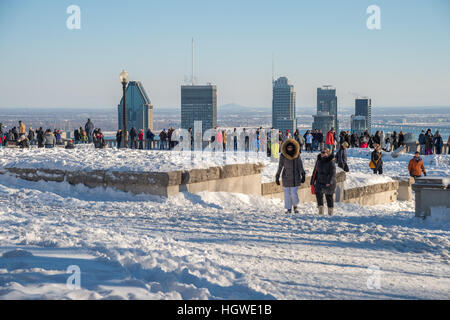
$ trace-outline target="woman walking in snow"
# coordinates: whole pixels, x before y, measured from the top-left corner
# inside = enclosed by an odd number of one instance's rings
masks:
[[[306,173],[305,173],[300,155],[300,146],[296,140],[292,139],[288,139],[281,145],[281,152],[278,169],[276,175],[276,184],[280,186],[280,177],[281,175],[284,193],[284,198],[286,213],[291,213],[293,208],[294,212],[298,214],[297,206],[299,202],[298,193],[298,187],[305,182]]]
[[[315,168],[311,180],[310,184],[314,187],[314,191],[316,195],[316,198],[319,211],[319,215],[324,215],[324,205],[323,196],[325,195],[326,200],[328,209],[328,213],[330,216],[333,215],[333,210],[334,206],[333,195],[335,192],[337,183],[336,180],[336,168],[334,156],[331,150],[325,147],[318,156],[316,161]]]

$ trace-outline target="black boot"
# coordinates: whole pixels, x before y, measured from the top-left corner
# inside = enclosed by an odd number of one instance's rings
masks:
[[[293,209],[294,209],[294,213],[299,213],[298,208],[297,210],[297,206],[294,206]]]
[[[285,213],[288,214],[290,214],[292,212],[291,209],[286,209]]]

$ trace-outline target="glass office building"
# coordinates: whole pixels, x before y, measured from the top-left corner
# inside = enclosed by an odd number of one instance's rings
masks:
[[[143,128],[144,132],[149,128],[153,131],[153,106],[141,82],[139,81],[129,81],[126,91],[126,96],[127,130],[130,131],[132,127],[135,127],[138,131]],[[123,99],[122,97],[120,103],[118,106],[118,119],[119,129],[123,130]]]
[[[274,81],[273,82],[273,89],[272,112],[272,127],[279,130],[282,130],[284,135],[288,128],[292,136],[297,127],[296,112],[296,94],[293,85],[291,85],[286,77],[281,77]]]
[[[202,121],[202,133],[209,129],[215,128],[217,123],[217,89],[215,85],[207,84],[209,85],[185,85],[181,86],[181,127],[184,129],[194,128],[194,121]]]

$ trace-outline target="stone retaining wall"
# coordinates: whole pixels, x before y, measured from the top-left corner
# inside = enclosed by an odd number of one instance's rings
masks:
[[[393,181],[389,182],[366,186],[360,187],[344,190],[344,198],[343,202],[350,203],[357,203],[361,205],[373,205],[390,203],[397,200],[399,185],[399,181]]]
[[[261,195],[261,172],[264,164],[250,164],[240,164],[226,165],[222,167],[214,167],[203,169],[196,169],[183,171],[163,172],[123,172],[98,170],[88,171],[69,171],[45,169],[1,168],[0,174],[10,174],[18,178],[30,181],[35,181],[67,182],[74,185],[81,184],[91,188],[97,187],[110,188],[114,188],[119,190],[136,194],[144,193],[158,195],[167,197],[178,193],[182,191],[196,192],[205,191],[214,191],[235,192],[240,193]]]
[[[414,184],[415,180],[414,178],[410,177],[408,179],[395,177],[393,178],[398,181],[399,184],[398,191],[397,199],[403,201],[412,201],[412,184]]]
[[[274,182],[261,184],[261,195],[267,198],[277,198],[284,199],[283,187],[281,185],[279,186]],[[307,176],[304,183],[298,188],[298,192],[299,198],[301,202],[316,202],[316,198],[315,195],[311,194],[311,189],[310,184],[311,176]],[[342,202],[344,195],[344,182],[346,178],[345,172],[340,172],[336,174],[337,185],[336,192],[334,197],[336,202]]]
[[[90,188],[100,187],[111,188],[136,194],[152,194],[167,197],[183,192],[197,193],[202,191],[221,192],[230,192],[265,196],[263,197],[284,199],[283,188],[274,182],[266,183],[261,183],[261,172],[264,164],[251,164],[247,163],[221,166],[202,169],[195,169],[183,171],[163,172],[126,172],[95,170],[91,171],[71,171],[44,169],[1,168],[0,174],[9,174],[15,177],[29,181],[38,181],[67,182],[73,185],[82,184]],[[335,202],[357,203],[361,205],[372,205],[389,203],[396,200],[412,201],[412,195],[411,186],[415,179],[401,180],[344,190],[345,172],[340,172],[336,174],[337,182],[337,187],[335,195]],[[311,195],[310,182],[311,177],[309,175],[304,183],[300,186],[298,192],[301,202],[316,202],[315,195]]]
[[[343,185],[346,177],[344,172],[337,173],[337,180],[338,182],[335,197],[335,202],[357,203],[361,205],[373,205],[390,203],[397,200],[404,200],[411,201],[412,194],[411,189],[411,183],[415,180],[411,179],[404,181],[401,180],[354,188],[345,190]],[[261,184],[261,193],[264,197],[284,199],[283,188],[274,182]],[[305,183],[300,186],[298,192],[299,198],[301,202],[316,202],[315,195],[311,194],[310,184],[310,176],[306,178]],[[399,197],[400,189],[402,194],[402,198]]]

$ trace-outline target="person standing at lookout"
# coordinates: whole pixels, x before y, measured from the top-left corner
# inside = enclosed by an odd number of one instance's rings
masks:
[[[447,152],[450,156],[450,134],[447,141]]]
[[[50,129],[47,129],[43,137],[43,144],[45,148],[54,148],[56,144],[56,139],[54,135],[51,131]]]
[[[337,151],[336,156],[336,160],[338,164],[338,166],[346,172],[349,172],[349,169],[347,161],[347,150],[349,146],[348,142],[344,141],[340,146],[340,149]]]
[[[133,126],[130,131],[130,148],[132,149],[136,149],[138,148],[137,139],[138,134],[137,129]]]
[[[327,133],[326,138],[326,139],[325,143],[327,148],[333,152],[334,152],[335,144],[335,137],[334,139],[335,130],[334,128],[330,128],[332,129]]]
[[[425,153],[425,147],[426,141],[425,132],[423,129],[419,135],[418,140],[420,148],[420,154],[424,155]]]
[[[433,137],[433,144],[435,148],[435,154],[441,154],[442,149],[443,145],[443,140],[441,135],[439,131],[436,131],[435,135]]]
[[[120,128],[116,133],[116,145],[119,150],[121,148],[122,136],[122,131]]]
[[[146,149],[149,150],[153,149],[153,144],[154,136],[155,136],[153,132],[152,132],[150,128],[148,128],[146,132]],[[191,131],[190,132],[191,134]]]
[[[294,133],[294,138],[297,142],[298,144],[299,142],[300,150],[300,154],[301,152],[301,151],[305,142],[302,135],[300,134],[298,129],[296,129]]]
[[[334,206],[333,195],[335,192],[337,183],[336,178],[336,168],[334,156],[331,150],[325,147],[318,156],[316,162],[315,166],[310,183],[311,186],[313,186],[316,197],[318,207],[319,215],[324,215],[324,205],[323,196],[325,195],[326,200],[328,209],[328,213],[330,216],[333,215]]]
[[[309,130],[307,130],[306,136],[305,141],[306,139],[306,151],[312,152],[313,150],[312,146],[313,140],[313,136]]]
[[[15,139],[17,140],[18,137],[25,136],[26,134],[26,125],[21,121],[19,121],[19,133],[17,138]]]
[[[398,140],[399,147],[403,146],[404,144],[405,146],[405,136],[402,130],[401,129]]]
[[[92,123],[90,119],[88,119],[86,124],[85,125],[85,129],[88,141],[88,143],[92,143],[93,141],[94,124]]]
[[[392,138],[391,141],[392,139],[393,150],[396,150],[399,146],[398,139],[399,139],[396,131],[394,131],[391,137]]]
[[[144,140],[144,134],[143,129],[140,129],[139,133],[138,133],[139,149],[143,150],[142,149],[144,148],[143,144]]]
[[[425,154],[427,155],[431,155],[433,152],[433,137],[431,133],[431,129],[428,129],[426,134],[425,137]]]
[[[306,175],[300,155],[300,146],[296,140],[292,139],[288,139],[281,145],[281,152],[278,169],[276,175],[276,184],[280,186],[280,178],[281,176],[284,193],[284,200],[286,213],[291,213],[293,208],[294,212],[298,213],[297,206],[299,202],[298,193],[298,187],[305,182]]]

